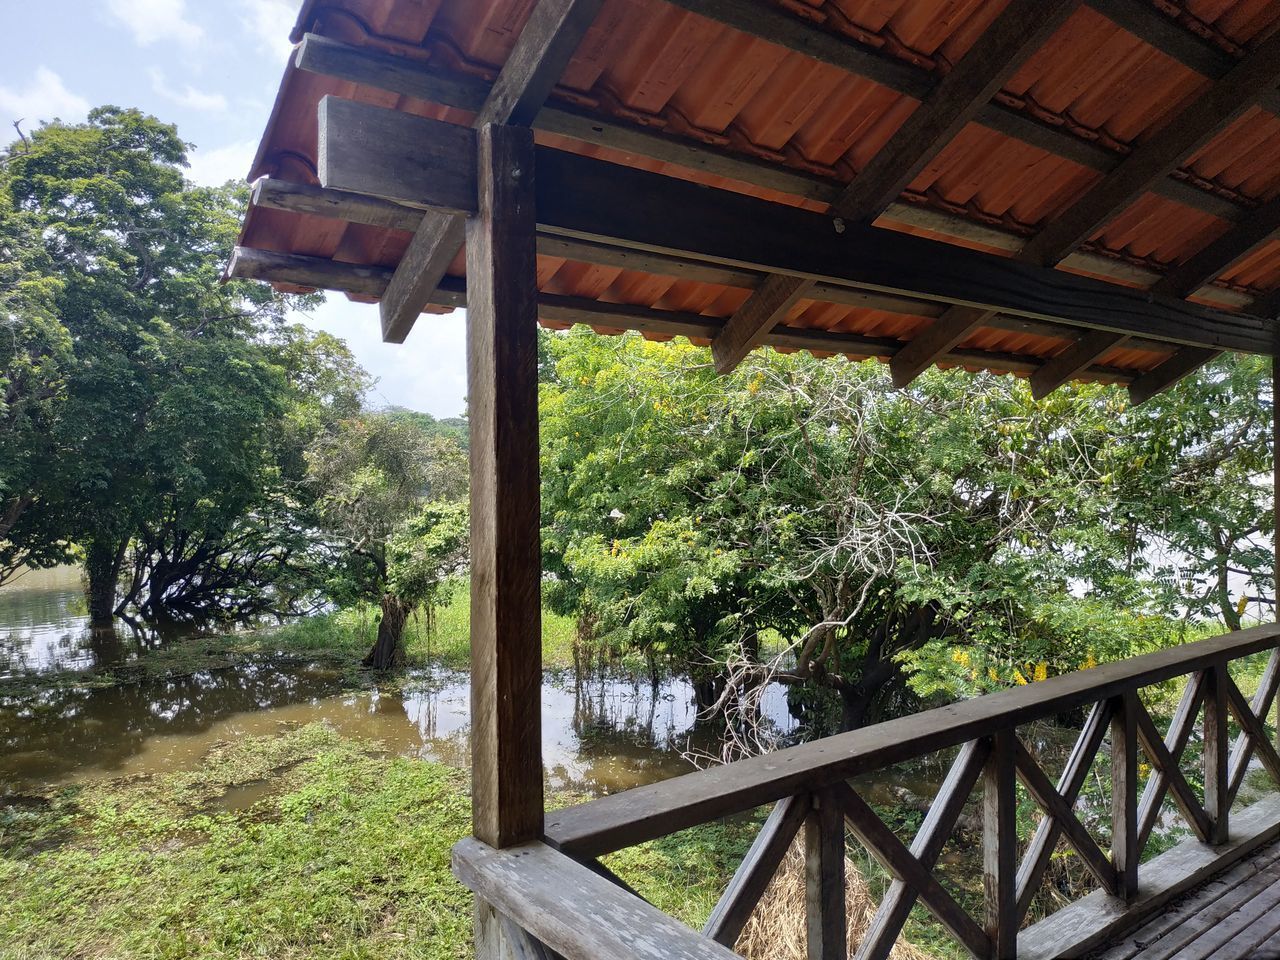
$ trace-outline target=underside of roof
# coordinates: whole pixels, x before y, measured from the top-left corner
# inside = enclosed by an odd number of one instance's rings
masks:
[[[1003,0],[606,0],[534,124],[538,144],[820,212],[873,161],[1004,11]],[[1280,5],[1272,0],[1090,0],[1079,3],[874,220],[874,225],[1008,258],[1094,193],[1110,174],[1206,97],[1280,25]],[[1280,304],[1280,93],[1269,79],[1207,138],[1119,205],[1055,266],[1129,288],[1156,289],[1217,309],[1273,319]],[[355,81],[351,68],[327,74],[289,62],[250,179],[318,186],[318,107],[327,95],[468,126],[485,91],[501,71],[536,0],[313,0],[304,6],[293,39],[305,46],[326,40],[399,61],[413,77]],[[651,257],[640,262],[548,242],[540,247],[538,280],[547,301],[629,306],[686,320],[694,341],[708,342],[751,296],[761,274]],[[259,191],[240,238],[243,248],[371,268],[360,282],[308,283],[306,271],[260,271],[284,290],[333,285],[358,300],[376,301],[414,234],[414,213],[365,224],[268,205]],[[946,314],[946,303],[816,284],[785,312],[771,342],[780,349],[805,348],[802,331],[851,335],[849,350],[820,342],[814,352],[889,358]],[[993,314],[930,359],[942,365],[1030,374],[1077,345],[1088,330],[1018,315]],[[1178,343],[1134,336],[1106,342],[1071,377],[1126,384],[1178,354]],[[458,253],[431,309],[458,304],[466,260]],[[661,340],[671,328],[622,319],[615,325],[595,319],[600,333],[632,328]],[[547,309],[542,322],[555,328],[594,315]],[[433,101],[404,91],[435,91],[450,77],[459,81]]]

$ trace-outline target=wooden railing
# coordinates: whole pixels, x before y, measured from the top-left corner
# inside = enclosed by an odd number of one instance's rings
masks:
[[[511,935],[534,954],[549,949],[566,957],[730,957],[732,947],[794,840],[803,831],[806,862],[808,952],[811,960],[844,960],[855,947],[858,960],[886,959],[914,904],[920,902],[974,958],[1042,960],[1078,954],[1148,916],[1172,898],[1280,835],[1280,798],[1268,798],[1229,816],[1253,757],[1280,783],[1280,758],[1264,723],[1280,685],[1280,626],[1268,625],[1077,672],[621,793],[547,815],[545,842],[498,850],[467,840],[455,848],[455,872],[508,920]],[[701,934],[688,930],[647,904],[599,862],[599,856],[771,802],[773,809]],[[850,784],[849,779],[955,747],[959,752],[911,845],[900,840]],[[981,789],[984,916],[972,917],[934,874],[940,855],[975,787]],[[846,828],[893,878],[861,943],[846,944],[845,877]],[[1097,885],[1097,891],[1021,931],[1059,839],[1067,841]],[[1019,736],[1019,727],[1088,707],[1088,718],[1055,784]],[[1105,852],[1076,814],[1077,803],[1093,763],[1107,740],[1111,758],[1111,845]],[[1195,838],[1139,866],[1167,795],[1176,804]],[[1162,735],[1138,694],[1145,686],[1188,677],[1167,732]],[[1253,698],[1247,699],[1227,669],[1230,662],[1269,651],[1270,656]],[[1025,850],[1018,841],[1016,819],[1019,780],[1043,813]],[[1197,794],[1181,767],[1196,726],[1203,726],[1203,796]],[[1139,793],[1139,751],[1152,771]]]

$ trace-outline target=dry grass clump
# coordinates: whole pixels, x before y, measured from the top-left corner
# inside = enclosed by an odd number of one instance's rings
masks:
[[[798,841],[791,847],[776,875],[738,940],[735,951],[750,960],[807,960],[804,856]],[[853,862],[846,858],[846,887],[847,941],[851,955],[856,951],[876,912],[877,904],[866,881]],[[890,956],[890,960],[934,960],[932,955],[900,938]]]

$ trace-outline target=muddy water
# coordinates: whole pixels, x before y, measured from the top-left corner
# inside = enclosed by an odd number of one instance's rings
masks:
[[[196,767],[215,742],[271,734],[324,720],[346,737],[377,742],[389,752],[466,767],[469,756],[469,677],[464,673],[437,669],[416,674],[394,688],[345,691],[337,673],[318,667],[281,666],[264,661],[177,678],[99,689],[56,688],[0,703],[0,795],[11,795],[92,778],[125,776]],[[692,687],[679,677],[657,684],[620,677],[597,677],[580,681],[569,674],[547,673],[542,686],[543,757],[550,787],[592,794],[610,793],[692,771],[690,756],[719,754],[719,727],[699,722]],[[92,664],[110,656],[138,655],[137,641],[118,637],[106,642],[90,633],[82,609],[78,572],[67,569],[36,574],[0,591],[0,663],[15,669],[41,669]],[[871,801],[887,806],[925,806],[946,773],[949,756],[939,755],[865,778],[859,786]],[[797,729],[782,688],[770,688],[762,705],[763,722],[784,740]],[[264,785],[247,784],[225,802],[231,807],[250,806]]]
[[[400,690],[341,692],[337,675],[319,668],[279,668],[265,663],[199,673],[185,678],[91,690],[55,690],[0,705],[0,792],[12,793],[103,776],[122,776],[194,767],[215,742],[275,733],[316,721],[326,721],[344,736],[378,742],[391,752],[465,767],[469,752],[469,683],[466,674],[437,670],[414,675]],[[543,757],[551,787],[595,794],[620,790],[692,770],[687,753],[716,749],[714,727],[699,725],[691,687],[680,679],[658,685],[618,678],[598,678],[578,684],[571,676],[547,674],[542,689]],[[791,728],[782,690],[765,705],[766,714],[781,733]]]

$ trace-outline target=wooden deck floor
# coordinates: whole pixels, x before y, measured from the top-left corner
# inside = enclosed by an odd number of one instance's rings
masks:
[[[1270,845],[1171,905],[1157,917],[1110,946],[1094,954],[1092,960],[1280,960],[1280,844]]]

